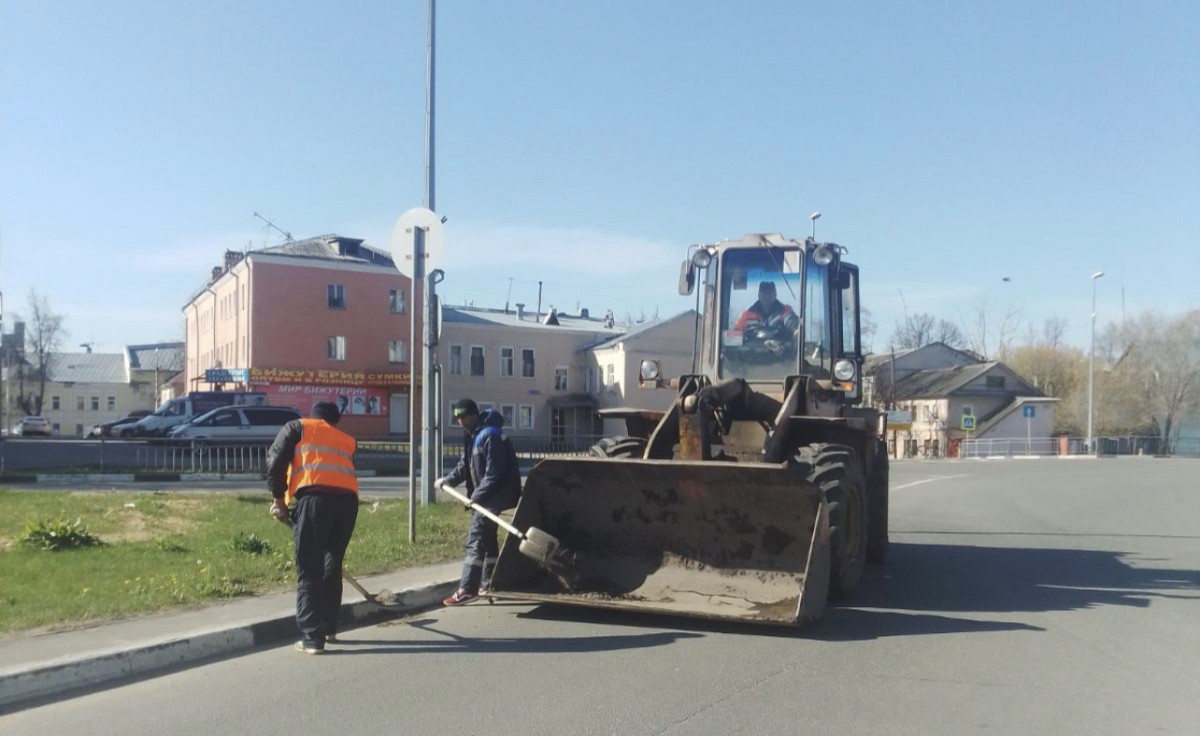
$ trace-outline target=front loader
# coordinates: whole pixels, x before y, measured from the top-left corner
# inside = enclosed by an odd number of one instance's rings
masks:
[[[530,471],[513,522],[518,528],[542,528],[574,553],[575,579],[569,589],[518,552],[519,539],[506,538],[491,582],[494,597],[776,624],[800,624],[819,618],[827,600],[848,598],[857,585],[866,561],[881,561],[887,552],[888,469],[881,412],[861,408],[861,361],[857,267],[841,260],[846,251],[838,245],[765,234],[691,248],[681,271],[680,293],[699,292],[693,372],[667,380],[654,360],[642,362],[641,383],[676,391],[666,411],[634,409],[605,410],[602,416],[626,419],[627,434],[600,441],[589,458],[546,459]]]

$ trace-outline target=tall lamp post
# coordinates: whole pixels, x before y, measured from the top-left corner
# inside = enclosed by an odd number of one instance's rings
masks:
[[[1104,271],[1097,271],[1091,277],[1093,294],[1091,316],[1091,339],[1089,351],[1089,373],[1088,396],[1087,441],[1088,452],[1093,454],[1093,408],[1094,386],[1094,353],[1096,310],[1096,281],[1104,275]]]

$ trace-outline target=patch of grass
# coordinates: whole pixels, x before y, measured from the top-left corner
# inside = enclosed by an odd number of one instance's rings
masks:
[[[182,489],[177,492],[16,492],[0,490],[0,541],[0,569],[0,634],[45,627],[57,628],[239,596],[287,590],[294,585],[294,557],[290,530],[269,517],[267,495],[191,494]],[[418,507],[416,545],[407,544],[407,504],[405,500],[364,498],[345,564],[353,575],[360,576],[460,558],[470,517],[456,503]],[[86,531],[104,544],[52,555],[17,542],[28,519],[78,519]]]
[[[18,543],[43,551],[58,551],[98,546],[102,544],[99,538],[87,531],[81,520],[67,521],[60,519],[54,520],[26,521],[25,530],[18,539]]]

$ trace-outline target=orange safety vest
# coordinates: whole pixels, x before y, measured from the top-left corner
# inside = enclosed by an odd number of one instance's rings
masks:
[[[347,489],[357,495],[359,489],[352,458],[356,449],[356,440],[320,419],[301,419],[302,427],[301,439],[296,445],[293,458],[288,470],[288,487],[285,498],[289,505],[299,489],[307,486],[318,485]]]

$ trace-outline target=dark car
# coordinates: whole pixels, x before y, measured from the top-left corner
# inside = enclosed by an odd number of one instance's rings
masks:
[[[129,416],[96,425],[88,432],[88,437],[120,437],[133,436],[133,426],[144,413],[136,412]]]

